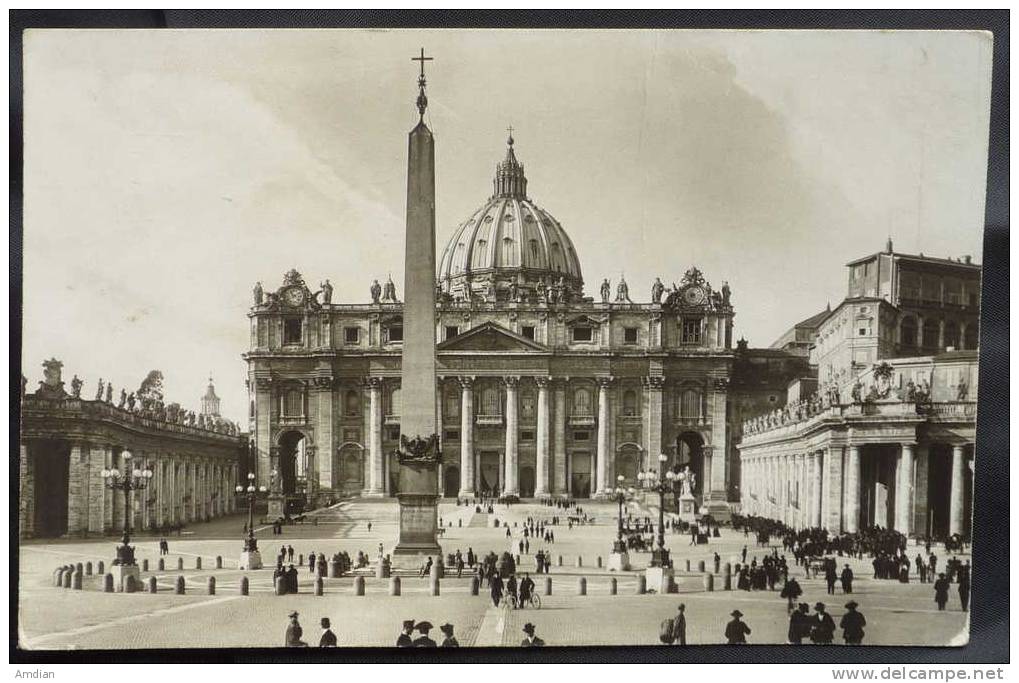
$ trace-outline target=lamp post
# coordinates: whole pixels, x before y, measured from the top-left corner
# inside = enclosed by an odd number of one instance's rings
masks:
[[[671,561],[669,557],[669,551],[665,548],[664,525],[664,514],[665,494],[672,491],[676,475],[673,471],[667,470],[663,476],[658,473],[666,468],[667,458],[666,454],[660,454],[658,459],[660,467],[659,472],[651,471],[640,473],[638,477],[644,489],[657,492],[659,496],[659,514],[657,536],[657,548],[653,550],[650,566],[655,567],[671,567]]]
[[[148,468],[142,469],[138,468],[130,469],[132,454],[125,449],[121,455],[125,472],[121,473],[117,468],[104,469],[100,472],[106,488],[113,490],[123,490],[125,494],[125,514],[124,531],[121,544],[117,549],[117,556],[113,562],[113,566],[135,567],[134,549],[130,546],[130,538],[132,517],[131,506],[131,492],[135,490],[143,490],[147,487],[153,475],[152,470]]]
[[[623,505],[626,499],[626,490],[623,488],[624,476],[620,474],[617,478],[618,485],[614,490],[614,494],[618,507],[617,538],[614,544],[613,552],[625,552],[627,548],[623,538],[623,522],[622,518],[623,512]]]
[[[254,506],[258,493],[265,493],[267,490],[265,486],[256,488],[254,484],[255,475],[252,471],[247,474],[248,484],[246,488],[242,485],[237,485],[235,488],[236,493],[240,494],[245,493],[248,501],[248,522],[247,526],[248,532],[247,536],[244,542],[244,552],[257,552],[257,540],[254,534],[253,525],[253,512]]]

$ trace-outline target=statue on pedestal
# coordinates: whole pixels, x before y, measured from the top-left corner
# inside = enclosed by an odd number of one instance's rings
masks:
[[[74,398],[80,398],[81,391],[83,384],[82,379],[81,381],[75,373],[71,381],[72,394]]]
[[[664,286],[659,277],[656,277],[651,290],[651,299],[653,303],[660,304],[664,290]]]
[[[395,285],[390,276],[383,288],[382,297],[382,301],[388,303],[398,303]]]
[[[376,278],[372,283],[370,287],[370,292],[372,303],[378,304],[380,299],[382,289],[380,284],[378,282]]]
[[[611,285],[608,279],[609,278],[605,278],[601,284],[600,288],[600,292],[602,303],[608,304],[611,294]]]
[[[689,466],[686,466],[680,475],[681,487],[681,496],[693,496],[696,483],[696,475],[690,470]]]
[[[135,393],[131,392],[127,398],[127,410],[134,413],[136,401]]]
[[[331,302],[333,291],[333,287],[328,279],[326,279],[325,282],[320,284],[322,294],[323,298],[323,303],[330,304]]]
[[[727,281],[723,281],[723,284],[721,288],[722,301],[722,305],[725,306],[731,305],[730,304],[731,291]]]
[[[263,301],[263,289],[260,281],[254,285],[253,293],[254,305],[258,306],[262,305]]]
[[[105,403],[112,403],[112,383],[107,383],[105,393]]]
[[[118,408],[123,409],[125,405],[127,398],[127,394],[126,390],[122,388],[121,392],[119,397]]]
[[[104,383],[101,377],[98,382],[97,391],[95,397],[95,401],[101,401],[103,396],[104,387]]]
[[[621,278],[617,286],[615,303],[633,303],[628,294],[628,286],[624,278]]]

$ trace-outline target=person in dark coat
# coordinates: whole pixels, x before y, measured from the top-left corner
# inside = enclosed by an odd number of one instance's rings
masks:
[[[686,630],[685,607],[685,603],[680,603],[678,607],[678,614],[673,620],[672,639],[672,643],[682,646],[686,646]]]
[[[854,576],[853,573],[848,564],[845,564],[840,576],[841,583],[844,594],[852,594],[852,584]]]
[[[410,635],[413,633],[415,624],[414,620],[404,620],[402,625],[403,627],[403,632],[398,637],[396,643],[396,647],[413,647],[413,641]]]
[[[810,635],[811,626],[809,614],[809,607],[807,603],[799,603],[797,608],[790,617],[788,635],[788,639],[791,644],[799,645],[802,644],[802,639]]]
[[[831,644],[833,640],[836,626],[831,616],[825,610],[826,608],[824,603],[819,602],[814,605],[816,613],[811,622],[811,630],[810,637],[812,642],[816,644]]]
[[[856,610],[858,604],[854,601],[849,601],[845,606],[848,611],[842,616],[839,626],[843,631],[844,642],[848,645],[858,645],[862,644],[864,633],[863,627],[867,624],[863,615]]]
[[[303,634],[303,630],[298,621],[299,613],[295,611],[289,614],[290,622],[287,627],[285,635],[285,647],[308,647],[307,643],[301,640]]]
[[[545,642],[540,638],[535,635],[535,626],[529,622],[524,625],[523,630],[526,635],[525,636],[521,643],[521,647],[541,647],[545,645]]]
[[[435,641],[429,637],[428,633],[433,627],[431,623],[426,620],[415,625],[415,629],[423,634],[413,641],[413,647],[419,647],[434,648],[438,646]]]
[[[445,636],[440,647],[447,648],[459,648],[459,644],[457,640],[454,636],[454,628],[452,624],[446,623],[439,627]]]
[[[834,562],[826,563],[825,568],[825,577],[827,588],[827,592],[830,596],[835,594],[835,586],[837,578],[837,575]]]
[[[948,600],[948,595],[950,584],[944,573],[938,573],[938,579],[934,582],[935,598],[935,602],[937,603],[939,611],[944,611]]]
[[[802,594],[802,589],[794,577],[787,580],[782,589],[780,596],[787,599],[787,610],[790,614],[794,612],[794,603]]]
[[[337,637],[331,630],[330,626],[331,626],[329,618],[322,618],[320,623],[323,630],[320,640],[319,645],[320,648],[331,647],[337,647]]]
[[[503,582],[501,577],[497,572],[493,572],[489,578],[491,596],[494,606],[498,607],[503,595]]]
[[[970,594],[970,564],[968,560],[964,566],[959,569],[958,576],[958,592],[963,612],[968,611],[968,607]]]
[[[286,589],[288,593],[293,593],[295,594],[299,592],[298,581],[298,570],[291,564],[287,571],[287,576]]]
[[[750,634],[751,630],[746,623],[739,620],[744,615],[738,609],[731,612],[732,620],[726,625],[725,632],[725,637],[728,645],[742,644],[746,644],[746,636]]]

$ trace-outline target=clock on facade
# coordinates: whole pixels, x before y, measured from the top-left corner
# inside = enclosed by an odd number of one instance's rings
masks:
[[[299,287],[292,287],[283,292],[283,299],[288,305],[295,306],[302,306],[305,300],[305,293],[303,289]]]
[[[682,296],[684,301],[687,305],[702,305],[706,299],[705,291],[700,286],[690,286],[685,289]]]

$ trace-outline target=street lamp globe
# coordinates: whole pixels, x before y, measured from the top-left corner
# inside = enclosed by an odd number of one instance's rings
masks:
[[[253,485],[249,485],[247,488],[247,492],[250,493],[254,493],[256,489],[255,488]]]
[[[105,479],[109,478],[111,475],[111,470],[107,469],[104,468],[101,472],[101,477]]]
[[[255,475],[253,472],[249,472],[247,476],[248,480],[250,481],[255,479]]]
[[[668,458],[667,454],[661,453],[658,457],[659,462],[663,464],[667,462]]]
[[[113,468],[109,471],[111,477],[116,478],[120,476],[119,470],[117,468]]]
[[[243,492],[244,488],[240,485],[235,486],[235,490],[238,494],[239,493]]]
[[[267,487],[263,486],[260,486],[258,490],[262,493],[264,493],[267,491]]]
[[[142,473],[141,469],[137,468],[136,468],[132,471],[132,475],[136,478],[140,478],[142,477]]]
[[[151,479],[154,475],[154,473],[152,469],[146,468],[148,469],[143,470],[143,477],[146,479]]]

